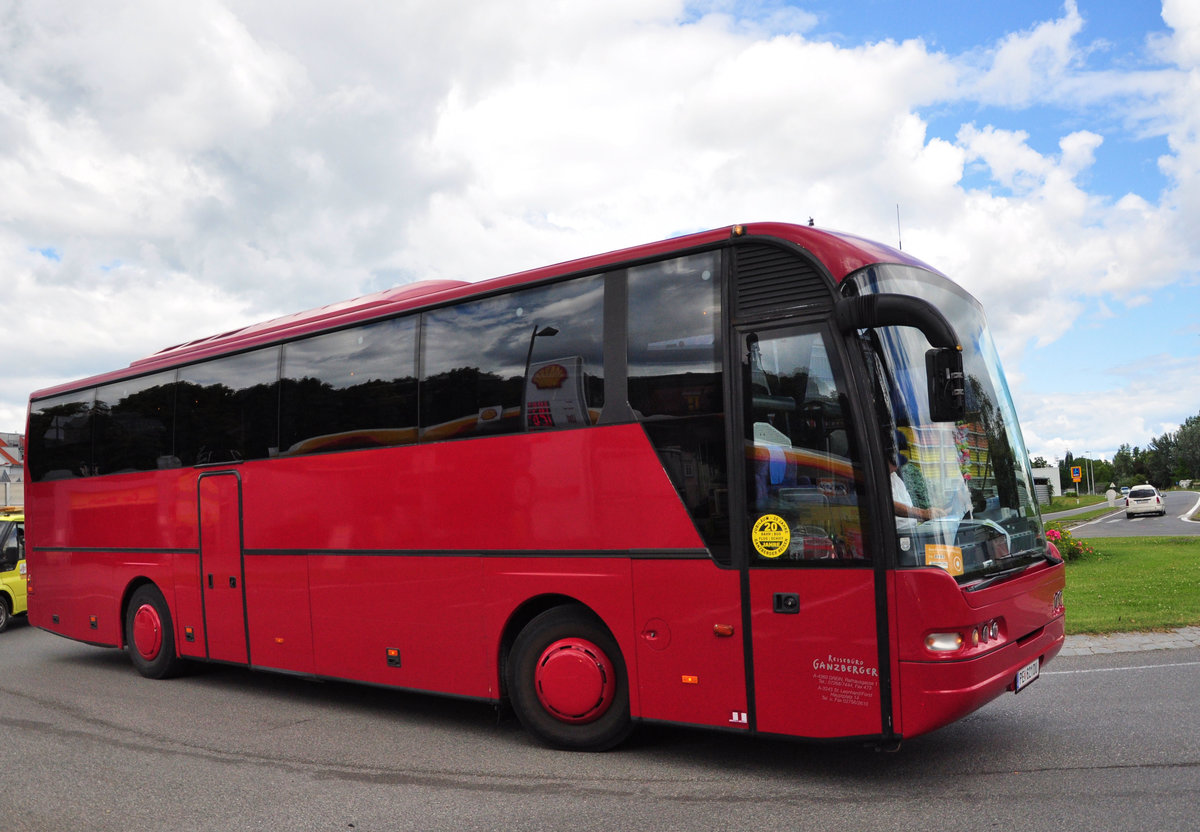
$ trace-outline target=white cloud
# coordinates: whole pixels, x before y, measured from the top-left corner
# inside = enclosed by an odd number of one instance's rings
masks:
[[[1079,45],[1074,41],[1084,27],[1084,20],[1078,10],[1076,0],[1065,0],[1063,17],[1039,23],[1029,31],[1008,34],[993,48],[984,52],[985,65],[971,93],[981,101],[1006,106],[1023,106],[1045,95],[1048,86],[1062,80],[1080,60]]]
[[[1155,414],[1170,412],[1195,415],[1197,407],[1194,391],[1195,362],[1159,352],[1144,361],[1115,367],[1107,371],[1095,387],[1067,396],[1048,394],[1029,396],[1021,415],[1022,432],[1032,455],[1041,455],[1048,459],[1063,459],[1069,450],[1075,455],[1109,458],[1123,443],[1144,448],[1150,440],[1178,429],[1182,420],[1165,419]],[[1144,410],[1133,405],[1140,399],[1157,402],[1156,408]],[[1086,434],[1079,430],[1083,423],[1091,426]]]
[[[1162,18],[1172,30],[1171,36],[1153,38],[1152,44],[1167,60],[1184,68],[1200,68],[1200,6],[1190,0],[1164,0],[1162,7]]]
[[[644,0],[398,4],[198,0],[181,10],[145,0],[98,7],[48,1],[0,5],[0,256],[11,283],[9,319],[29,370],[0,375],[0,430],[19,429],[30,387],[115,367],[183,339],[422,277],[481,278],[705,227],[763,219],[808,220],[894,243],[899,204],[904,247],[962,281],[987,307],[1031,436],[1051,443],[1085,430],[1083,413],[1069,412],[1070,430],[1057,430],[1062,405],[1030,388],[1023,361],[1063,337],[1084,311],[1102,305],[1115,319],[1156,290],[1198,270],[1200,246],[1193,232],[1200,217],[1200,24],[1192,3],[1168,0],[1162,15],[1173,32],[1151,43],[1160,66],[1089,70],[1085,14],[1070,0],[1056,19],[1036,22],[961,56],[932,51],[920,40],[842,46],[809,38],[817,18],[779,2]],[[1159,198],[1089,192],[1089,175],[1121,129],[1133,138],[1164,136],[1170,149],[1158,162],[1169,186]],[[1056,149],[1035,149],[1027,131],[996,126],[976,113],[991,106],[1016,113],[1033,104],[1069,108],[1088,126],[1063,129]],[[1161,379],[1140,379],[1147,415],[1183,406]],[[955,135],[930,135],[931,114],[966,112]],[[1111,387],[1113,400],[1136,383],[1122,377]]]

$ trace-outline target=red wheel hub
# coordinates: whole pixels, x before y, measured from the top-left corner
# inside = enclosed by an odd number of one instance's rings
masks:
[[[558,719],[573,724],[588,723],[600,718],[608,709],[615,697],[616,689],[616,676],[612,663],[601,649],[591,642],[580,638],[568,638],[559,640],[549,645],[539,658],[535,674],[535,684],[538,698],[544,708]]]
[[[134,613],[132,635],[133,646],[144,659],[152,660],[159,654],[163,640],[163,630],[161,620],[156,609],[151,604],[144,604]]]

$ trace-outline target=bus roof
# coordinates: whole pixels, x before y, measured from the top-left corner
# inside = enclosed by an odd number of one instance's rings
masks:
[[[796,244],[816,257],[838,282],[857,269],[877,263],[905,263],[929,269],[927,265],[891,247],[849,234],[787,223],[758,223],[723,227],[481,281],[433,280],[407,284],[372,294],[308,310],[172,346],[130,363],[128,368],[39,390],[30,395],[34,399],[131,377],[291,339],[318,332],[450,302],[465,297],[485,294],[567,275],[603,270],[617,264],[649,260],[694,248],[717,244],[735,237],[776,239]]]

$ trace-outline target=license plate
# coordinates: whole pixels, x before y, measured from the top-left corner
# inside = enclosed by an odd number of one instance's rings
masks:
[[[1014,691],[1019,692],[1029,684],[1038,678],[1040,674],[1040,659],[1035,659],[1019,670],[1016,676]]]

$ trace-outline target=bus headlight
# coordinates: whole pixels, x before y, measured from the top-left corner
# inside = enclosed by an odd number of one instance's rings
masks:
[[[962,647],[963,641],[962,635],[957,632],[948,632],[944,633],[931,633],[926,636],[925,643],[927,649],[936,652],[950,652],[958,650]]]

